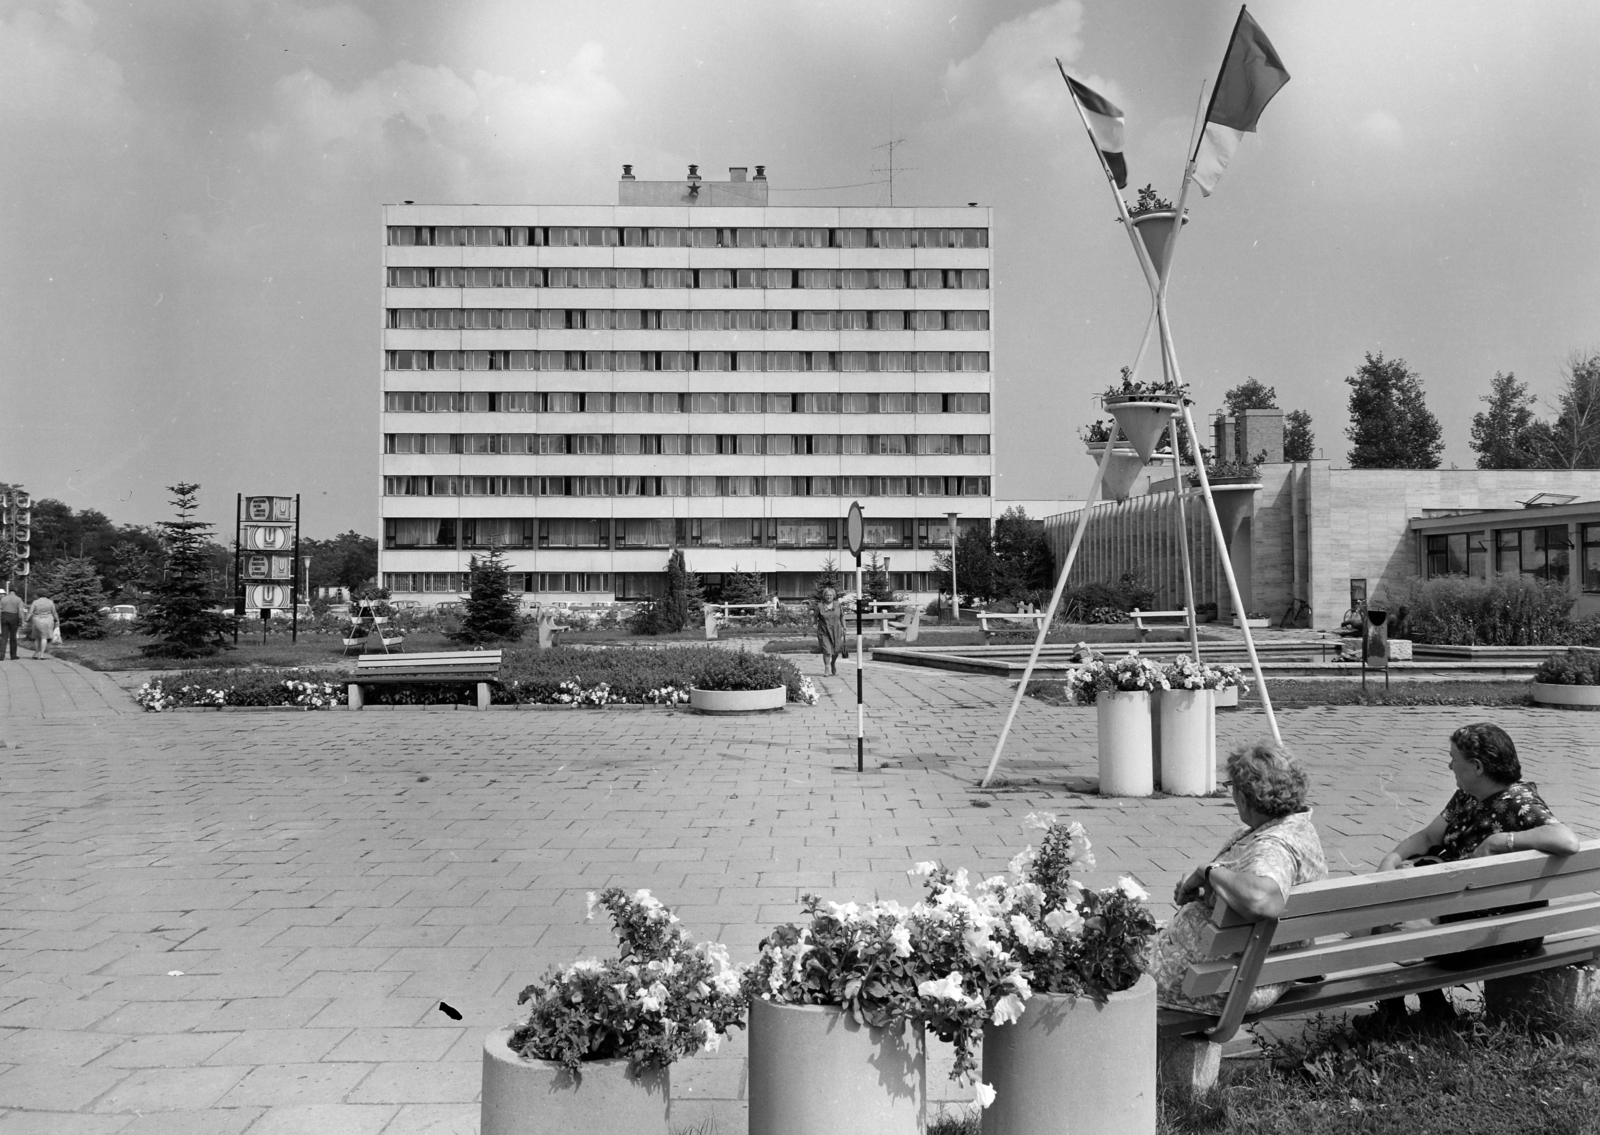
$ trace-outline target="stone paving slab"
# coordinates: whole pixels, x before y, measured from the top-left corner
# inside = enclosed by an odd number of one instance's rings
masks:
[[[1094,711],[1024,703],[997,788],[977,790],[1011,692],[1000,680],[870,664],[868,771],[855,772],[854,673],[822,680],[823,703],[761,718],[713,719],[677,712],[138,714],[86,671],[57,662],[0,664],[6,710],[0,828],[0,1132],[476,1132],[481,1037],[514,1017],[516,993],[549,965],[609,948],[605,926],[582,921],[587,890],[648,887],[679,910],[696,935],[721,938],[746,958],[772,924],[794,918],[806,889],[836,898],[917,897],[904,868],[926,857],[996,872],[1025,841],[1024,816],[1045,809],[1082,820],[1095,844],[1097,885],[1131,872],[1149,887],[1164,918],[1173,879],[1230,835],[1236,822],[1225,800],[1108,800],[1077,791],[1095,774]],[[1425,822],[1448,797],[1447,736],[1472,710],[1340,708],[1283,712],[1283,733],[1311,770],[1316,817],[1333,871],[1366,870],[1397,838]],[[1552,710],[1495,710],[1526,753],[1529,776],[1584,837],[1600,828],[1600,740],[1589,716]],[[674,1068],[675,1125],[714,1119],[723,1135],[743,1131],[743,1041]],[[1259,715],[1235,712],[1218,718],[1221,748],[1263,731]],[[933,1097],[959,1103],[967,1093],[934,1078]],[[818,659],[795,657],[814,676]]]

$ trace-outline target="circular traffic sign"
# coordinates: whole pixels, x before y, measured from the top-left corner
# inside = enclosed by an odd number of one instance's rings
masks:
[[[864,541],[864,523],[862,511],[859,502],[852,502],[847,516],[846,535],[846,546],[853,556],[860,557]]]

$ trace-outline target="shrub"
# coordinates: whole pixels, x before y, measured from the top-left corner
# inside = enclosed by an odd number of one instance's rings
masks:
[[[1524,576],[1499,576],[1486,580],[1457,575],[1408,582],[1391,602],[1391,609],[1406,606],[1409,635],[1415,642],[1436,644],[1518,646],[1577,644],[1594,637],[1593,621],[1576,621],[1571,616],[1574,600],[1561,583],[1546,583]]]
[[[604,704],[615,702],[646,704],[687,700],[688,690],[704,681],[750,683],[745,685],[715,685],[719,689],[769,689],[780,684],[787,688],[787,701],[810,704],[817,698],[813,685],[788,661],[772,656],[700,646],[614,647],[599,649],[561,647],[545,651],[508,653],[502,671],[503,700],[510,702]],[[603,685],[607,688],[603,700],[580,694]]]
[[[231,668],[179,671],[153,677],[136,691],[135,700],[149,712],[178,708],[235,706],[294,706],[309,709],[325,709],[343,703],[345,675],[333,672],[295,669],[254,670]]]
[[[1571,649],[1564,653],[1551,655],[1537,668],[1534,680],[1546,684],[1581,685],[1600,685],[1600,651]]]
[[[1075,621],[1097,623],[1123,621],[1132,609],[1149,610],[1155,605],[1155,590],[1143,584],[1135,572],[1125,572],[1118,580],[1092,582],[1068,589],[1064,592],[1058,619],[1065,621]]]
[[[99,612],[107,602],[92,559],[87,557],[73,557],[57,561],[39,574],[36,584],[38,594],[50,597],[56,605],[63,637],[77,639],[96,639],[106,636],[108,620]]]

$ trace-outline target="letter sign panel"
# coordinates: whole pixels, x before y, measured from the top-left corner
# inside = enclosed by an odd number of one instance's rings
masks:
[[[280,579],[285,580],[292,578],[291,561],[290,556],[254,554],[245,557],[245,577],[254,580]]]
[[[244,550],[254,552],[262,551],[273,552],[286,552],[293,541],[291,529],[286,525],[260,524],[248,524],[243,527],[242,546]]]
[[[245,505],[245,519],[253,523],[287,523],[293,521],[293,498],[259,496],[246,498]]]
[[[245,588],[247,609],[263,609],[286,608],[291,607],[290,589],[287,585],[270,584],[250,584]]]

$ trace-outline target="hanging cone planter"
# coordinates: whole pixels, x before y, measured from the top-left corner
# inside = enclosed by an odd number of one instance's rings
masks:
[[[1211,494],[1225,538],[1231,544],[1243,520],[1254,516],[1256,494],[1263,486],[1259,483],[1235,484],[1219,484],[1212,482]]]
[[[1166,278],[1168,250],[1176,227],[1176,212],[1169,210],[1147,213],[1132,219],[1132,223],[1141,238],[1159,277]],[[1189,221],[1185,216],[1184,223]]]
[[[1175,402],[1146,400],[1141,396],[1136,400],[1117,402],[1114,396],[1107,396],[1105,400],[1107,409],[1114,415],[1123,434],[1143,461],[1148,462],[1152,456],[1161,434],[1176,411]]]
[[[1134,483],[1146,463],[1134,450],[1120,448],[1114,450],[1101,484],[1101,499],[1122,501],[1127,499]]]

